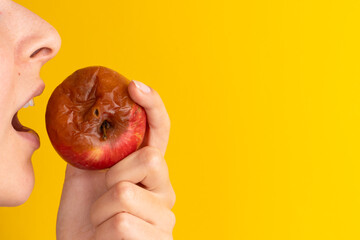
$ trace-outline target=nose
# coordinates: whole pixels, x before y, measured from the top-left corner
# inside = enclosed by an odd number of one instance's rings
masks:
[[[57,31],[50,24],[46,24],[43,31],[38,31],[40,32],[33,33],[32,37],[28,37],[23,43],[23,48],[22,57],[24,61],[33,62],[38,62],[42,65],[54,57],[58,52],[60,48],[61,44],[61,39]]]
[[[54,27],[38,16],[27,9],[17,4],[16,3],[18,10],[17,12],[18,16],[18,21],[20,21],[19,28],[16,35],[18,40],[15,52],[16,58],[17,63],[38,63],[43,65],[57,54],[60,48],[61,44],[61,40],[60,36]]]

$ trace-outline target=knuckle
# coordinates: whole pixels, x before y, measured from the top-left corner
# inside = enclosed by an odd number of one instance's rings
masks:
[[[134,189],[131,183],[127,182],[119,182],[114,186],[113,197],[116,201],[117,201],[124,207],[125,207],[131,202],[134,197]]]
[[[169,221],[171,229],[171,230],[175,227],[176,221],[176,216],[175,215],[171,210],[169,216]]]
[[[168,114],[167,115],[167,121],[166,119],[164,126],[165,124],[164,128],[168,131],[170,131],[171,125],[171,120]]]
[[[163,158],[162,153],[157,148],[153,147],[146,147],[144,150],[143,155],[143,163],[146,167],[148,169],[154,171],[156,171],[160,169],[162,164]]]
[[[131,227],[131,225],[129,217],[127,213],[118,213],[118,214],[114,216],[114,222],[113,220],[114,226],[114,228],[118,234],[118,235],[122,237],[126,236],[129,231]]]
[[[173,208],[175,204],[176,200],[176,195],[174,190],[172,188],[170,195],[170,207]]]

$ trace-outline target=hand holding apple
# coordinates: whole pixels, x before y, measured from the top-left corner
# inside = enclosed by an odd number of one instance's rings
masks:
[[[74,239],[78,240],[147,239],[172,239],[172,231],[175,221],[174,215],[171,211],[175,201],[175,194],[170,182],[168,170],[164,157],[168,141],[170,126],[169,118],[162,100],[156,91],[138,82],[132,81],[128,87],[129,96],[137,103],[145,109],[149,128],[146,133],[141,148],[128,156],[110,168],[104,171],[89,171],[78,169],[68,164],[61,202],[58,215],[57,228],[57,240],[63,240]]]

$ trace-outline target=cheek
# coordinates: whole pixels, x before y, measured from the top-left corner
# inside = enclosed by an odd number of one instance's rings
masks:
[[[16,136],[11,124],[12,117],[16,110],[15,106],[16,98],[16,91],[20,91],[14,86],[17,86],[17,74],[14,62],[14,47],[10,45],[9,41],[5,36],[0,34],[0,111],[1,115],[0,120],[0,206],[17,206],[23,204],[28,198],[33,190],[34,182],[34,175],[31,160],[32,150],[23,145]]]
[[[14,111],[13,106],[16,99],[16,93],[15,95],[16,87],[15,89],[16,83],[15,73],[14,58],[9,49],[4,49],[5,47],[1,45],[0,41],[0,87],[1,85],[0,92],[0,110],[2,114],[6,114]]]

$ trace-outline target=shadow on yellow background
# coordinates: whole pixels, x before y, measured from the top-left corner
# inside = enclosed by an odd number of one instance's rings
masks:
[[[58,0],[16,0],[52,24],[62,36],[62,48],[57,57],[45,65],[41,74],[46,84],[45,93],[35,99],[35,107],[22,110],[19,115],[24,124],[33,127],[40,135],[42,147],[33,156],[36,184],[34,191],[27,203],[19,208],[0,208],[0,239],[45,239],[55,239],[55,223],[66,163],[57,156],[47,137],[44,118],[46,105],[52,91],[64,78],[79,68],[91,65],[102,65],[115,69],[128,78],[142,81],[158,91],[166,104],[172,123],[170,141],[166,157],[177,198],[174,210],[177,217],[174,239],[284,240],[295,239],[360,239],[360,212],[359,203],[360,169],[359,133],[360,111],[360,1],[242,1],[188,1]]]

